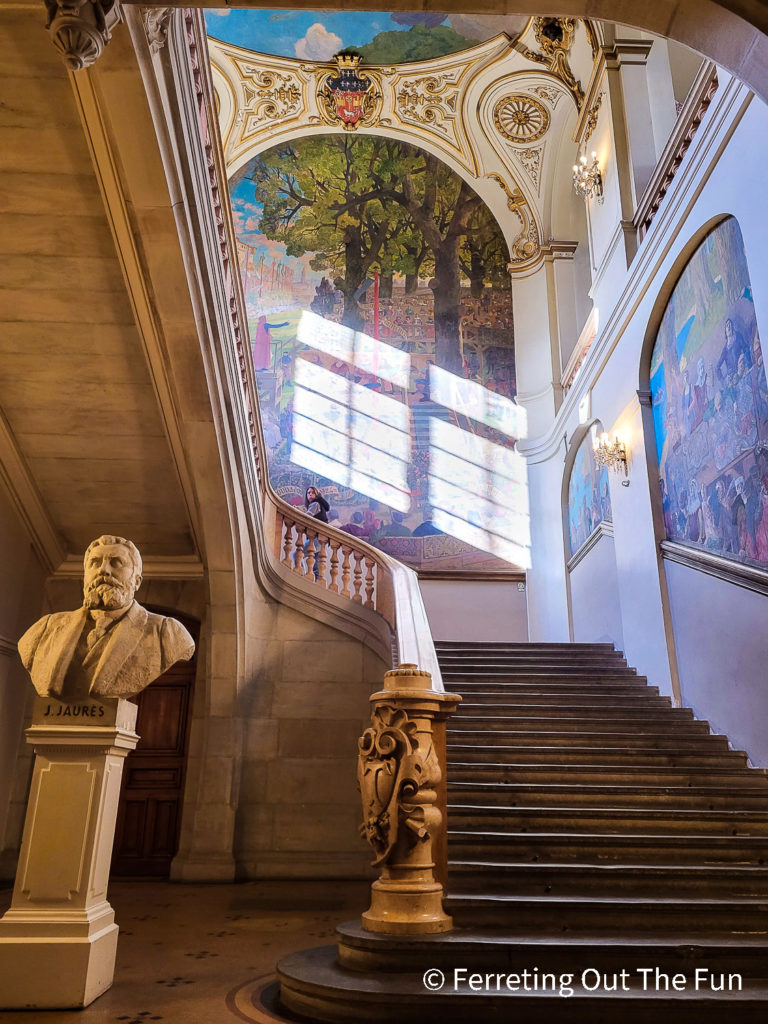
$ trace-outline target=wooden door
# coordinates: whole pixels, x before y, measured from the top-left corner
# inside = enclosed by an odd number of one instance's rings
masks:
[[[196,667],[196,655],[188,662],[178,662],[134,699],[138,705],[137,730],[140,740],[137,748],[127,756],[124,768],[112,863],[113,876],[166,877],[170,874],[170,864],[178,849],[191,710],[191,700]],[[185,619],[184,623],[197,641],[198,625]]]

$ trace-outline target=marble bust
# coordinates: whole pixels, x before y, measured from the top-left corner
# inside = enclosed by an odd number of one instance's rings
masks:
[[[140,553],[132,542],[120,537],[104,535],[90,544],[84,556],[84,604],[79,610],[46,615],[30,627],[18,642],[19,654],[40,696],[53,696],[65,701],[96,697],[128,698],[137,694],[179,660],[189,660],[194,652],[194,641],[183,625],[175,619],[148,612],[133,599],[141,581],[142,564]]]

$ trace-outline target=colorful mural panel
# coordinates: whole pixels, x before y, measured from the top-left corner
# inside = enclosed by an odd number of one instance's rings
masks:
[[[519,15],[447,14],[427,12],[394,12],[277,10],[219,10],[206,11],[206,27],[210,35],[225,42],[264,53],[316,62],[328,61],[342,49],[353,48],[367,64],[393,64],[431,59],[473,47],[503,32],[516,39],[530,19]]]
[[[651,382],[654,424],[667,538],[756,566],[768,567],[768,387],[744,246],[738,222],[730,217],[708,235],[682,272],[663,315],[652,355]]]
[[[288,502],[301,506],[308,485],[318,486],[330,503],[330,521],[416,566],[505,568],[527,562],[528,516],[524,460],[513,451],[514,441],[524,432],[522,411],[515,403],[514,337],[506,242],[486,206],[469,185],[436,158],[392,139],[335,135],[308,138],[270,150],[252,161],[229,182],[273,488]]]
[[[597,466],[594,454],[593,429],[581,442],[572,467],[568,488],[568,517],[570,548],[571,555],[576,554],[602,522],[612,522],[612,514],[607,466]]]

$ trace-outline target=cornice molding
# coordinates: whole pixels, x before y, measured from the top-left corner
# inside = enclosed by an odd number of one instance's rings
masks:
[[[142,558],[142,578],[148,579],[183,580],[202,579],[205,575],[205,569],[200,559],[194,556],[165,557],[161,556],[147,556]],[[67,555],[54,570],[52,574],[54,578],[65,579],[83,579],[83,556]]]
[[[601,521],[592,533],[577,551],[567,562],[566,567],[569,573],[594,549],[603,537],[613,539],[614,535],[613,523],[608,521]]]
[[[48,513],[42,497],[17,444],[10,426],[4,414],[0,409],[0,477],[5,482],[13,503],[31,539],[34,548],[45,571],[50,572],[65,558],[66,546]]]
[[[702,572],[763,595],[768,595],[768,571],[730,560],[711,552],[670,541],[662,541],[660,546],[663,559]]]

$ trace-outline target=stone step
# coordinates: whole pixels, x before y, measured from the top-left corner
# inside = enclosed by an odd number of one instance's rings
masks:
[[[764,837],[726,836],[704,836],[692,833],[673,835],[655,834],[609,835],[590,832],[556,833],[532,832],[525,834],[506,833],[502,831],[472,831],[449,827],[447,831],[449,860],[486,859],[510,859],[517,862],[598,864],[607,862],[681,865],[686,864],[707,864],[752,863],[758,866],[768,862],[768,845]],[[768,922],[768,903],[765,916]]]
[[[526,783],[534,785],[578,785],[584,783],[628,785],[666,785],[670,783],[693,786],[713,784],[714,780],[754,789],[763,794],[768,781],[759,771],[738,766],[732,761],[725,760],[724,765],[680,763],[680,755],[667,759],[670,763],[654,763],[648,758],[648,764],[608,764],[592,763],[565,765],[545,762],[499,764],[494,762],[480,763],[454,762],[448,764],[448,776],[451,781],[484,781]]]
[[[609,698],[613,696],[655,697],[659,695],[658,688],[639,682],[636,677],[635,681],[621,682],[597,682],[588,680],[551,682],[516,680],[497,681],[485,679],[467,679],[450,682],[444,678],[448,691],[463,695],[480,694],[493,694],[511,696],[518,692],[538,694],[549,699],[555,700],[561,695],[580,695],[589,694]]]
[[[449,656],[443,655],[438,659],[442,671],[454,668],[486,668],[497,666],[515,671],[527,668],[544,671],[563,672],[569,674],[573,671],[588,670],[600,673],[627,672],[636,675],[636,670],[627,666],[625,659],[583,657],[575,658],[504,656],[506,655],[491,655],[479,656],[471,654],[458,654]]]
[[[496,893],[506,895],[534,896],[555,898],[594,895],[615,899],[626,896],[685,895],[768,899],[768,868],[741,865],[711,866],[688,865],[680,866],[636,864],[607,865],[537,864],[484,860],[452,860],[449,864],[448,892],[453,896]]]
[[[534,651],[543,651],[552,650],[565,652],[586,650],[602,652],[606,651],[621,654],[611,643],[563,642],[497,641],[484,641],[480,642],[463,640],[436,640],[435,645],[436,650],[440,651],[461,648],[476,650],[499,649]]]
[[[556,671],[526,669],[519,672],[478,668],[440,668],[444,680],[459,683],[487,682],[492,683],[506,682],[511,683],[535,683],[541,685],[547,683],[572,686],[579,683],[598,684],[618,684],[623,683],[628,686],[647,686],[647,677],[621,672],[601,673],[588,670],[580,670],[568,673]]]
[[[370,970],[345,968],[339,961],[336,945],[312,948],[281,958],[277,970],[283,1004],[300,1019],[317,1021],[382,1024],[497,1024],[511,1020],[526,1024],[588,1024],[649,1024],[649,1020],[679,1024],[699,1024],[711,1020],[727,1020],[729,1024],[763,1024],[768,1007],[768,995],[762,982],[755,982],[738,994],[711,991],[711,985],[695,992],[692,971],[685,992],[642,991],[642,979],[650,976],[636,974],[626,990],[589,992],[592,975],[586,975],[587,985],[582,985],[579,974],[566,967],[566,990],[574,994],[567,999],[558,995],[559,976],[535,991],[512,991],[501,985],[498,991],[482,992],[466,982],[455,987],[453,971],[457,969],[456,946],[432,945],[433,960],[427,969],[442,969],[447,983],[437,992],[425,987],[423,962],[418,970],[397,971],[393,966],[382,978],[382,960],[377,960]],[[482,953],[488,954],[485,948],[474,965],[484,974],[493,968],[483,967]],[[514,971],[514,963],[506,962],[506,973]]]
[[[455,781],[450,779],[447,786],[449,802],[474,803],[515,807],[558,807],[567,806],[577,809],[593,807],[625,808],[655,806],[663,807],[694,808],[709,810],[762,810],[768,807],[768,781],[764,787],[737,787],[735,782],[725,781],[718,785],[687,786],[681,785],[654,786],[644,785],[604,785],[586,784],[568,785],[467,781]]]
[[[465,699],[451,721],[455,723],[467,718],[498,718],[545,717],[549,720],[561,718],[571,718],[592,721],[596,718],[605,719],[619,719],[666,722],[688,722],[694,720],[692,710],[685,708],[673,708],[662,703],[655,705],[640,701],[634,705],[623,704],[618,706],[614,701],[588,703],[552,704],[543,703],[539,697],[539,703],[513,701],[477,701],[470,695]]]
[[[469,707],[497,708],[540,707],[543,711],[568,713],[571,708],[578,709],[583,708],[588,711],[602,714],[604,710],[620,710],[624,708],[637,711],[686,710],[673,708],[669,698],[646,692],[629,692],[608,695],[597,692],[567,692],[554,694],[540,689],[513,689],[486,693],[469,687],[462,695],[461,714]],[[459,692],[453,687],[452,692]]]
[[[500,805],[482,805],[466,803],[448,803],[448,824],[453,828],[521,834],[530,833],[565,833],[617,835],[651,834],[658,835],[768,836],[768,812],[739,810],[717,811],[653,807],[637,809],[553,807],[523,808]]]
[[[451,720],[451,732],[501,733],[510,731],[557,732],[586,734],[631,732],[636,735],[672,733],[676,736],[710,736],[709,723],[694,719],[692,715],[677,717],[670,712],[651,714],[589,716],[572,714],[558,715],[535,715],[525,708],[521,714],[512,715],[501,713],[489,714],[488,708],[465,715],[462,707]]]
[[[747,771],[747,759],[743,752],[725,750],[718,752],[705,753],[688,751],[651,749],[627,751],[622,747],[603,747],[511,746],[507,747],[452,743],[448,749],[450,778],[452,765],[461,764],[476,768],[486,766],[497,767],[507,773],[496,781],[527,781],[518,773],[530,770],[553,770],[562,773],[598,768],[612,773],[636,770],[643,772],[674,767],[705,770],[719,768],[733,768]]]
[[[607,971],[644,968],[651,964],[673,973],[692,972],[703,964],[711,970],[741,973],[745,982],[768,977],[768,945],[763,937],[743,936],[738,945],[730,940],[698,938],[694,947],[684,937],[636,936],[627,931],[607,939],[596,936],[574,936],[520,940],[497,929],[488,930],[461,928],[439,935],[390,935],[365,931],[358,919],[337,927],[339,964],[352,970],[365,970],[375,967],[388,973],[397,970],[422,972],[441,963],[452,967],[467,964],[482,970],[530,971],[541,974],[544,970],[579,971],[605,965]]]
[[[697,735],[681,728],[676,731],[641,729],[627,731],[613,726],[601,731],[571,733],[562,729],[554,729],[554,723],[547,723],[548,728],[515,729],[463,728],[447,729],[449,752],[454,744],[483,743],[489,747],[492,735],[493,744],[503,748],[533,745],[540,749],[544,747],[618,747],[626,751],[640,749],[650,750],[695,751],[703,753],[728,751],[728,742],[725,736],[704,733]]]
[[[531,897],[508,895],[456,894],[445,899],[446,911],[452,915],[457,926],[476,928],[500,928],[508,936],[601,935],[606,938],[630,932],[635,935],[678,934],[695,943],[699,936],[739,940],[744,931],[768,941],[768,901],[761,897],[728,897],[703,899],[695,896],[643,897],[622,896],[618,898],[593,896],[557,897]]]

